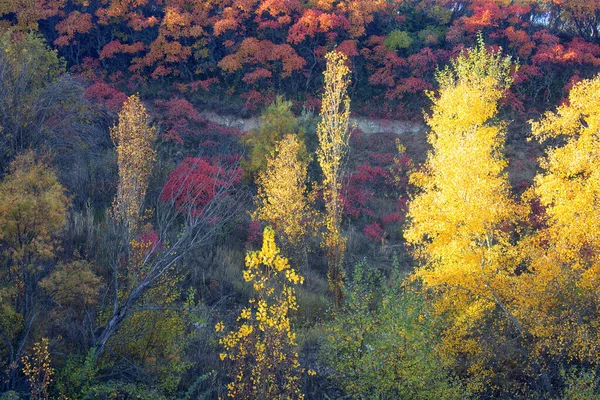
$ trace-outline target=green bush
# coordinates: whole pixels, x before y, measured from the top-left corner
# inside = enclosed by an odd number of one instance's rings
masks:
[[[384,41],[384,45],[390,50],[405,49],[409,48],[412,44],[413,40],[408,32],[399,30],[395,30],[390,32]]]
[[[332,377],[351,398],[388,399],[467,399],[469,395],[464,387],[449,373],[435,349],[435,322],[431,318],[420,294],[411,287],[403,285],[403,277],[396,267],[389,278],[385,278],[380,272],[362,263],[355,267],[354,273],[346,286],[346,303],[344,308],[326,328],[326,339],[322,351],[322,359],[334,372]]]
[[[598,377],[595,371],[591,369],[583,369],[579,370],[575,369],[571,369],[568,373],[563,373],[565,378],[565,387],[563,395],[561,399],[564,400],[600,400],[599,381]]]
[[[266,168],[266,156],[274,152],[277,143],[280,139],[289,134],[295,134],[301,144],[300,159],[304,160],[308,159],[304,137],[304,133],[297,118],[291,110],[292,102],[284,100],[282,96],[278,96],[275,101],[264,110],[260,118],[260,126],[258,129],[248,132],[244,139],[245,144],[248,148],[248,157],[241,163],[247,179],[253,180],[259,172]]]

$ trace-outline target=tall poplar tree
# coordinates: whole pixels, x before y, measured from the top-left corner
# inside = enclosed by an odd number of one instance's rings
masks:
[[[156,153],[152,146],[156,137],[156,129],[150,126],[150,118],[144,106],[137,95],[131,95],[118,115],[119,123],[110,130],[111,137],[116,146],[119,180],[116,196],[113,207],[115,217],[126,226],[130,234],[137,231],[144,200],[152,170],[156,157]]]
[[[341,224],[343,205],[340,196],[342,184],[342,169],[344,160],[348,150],[350,133],[349,129],[350,99],[347,92],[350,81],[350,69],[346,66],[347,58],[342,52],[333,51],[326,54],[327,64],[324,74],[325,80],[325,91],[323,96],[320,115],[321,119],[317,127],[317,134],[319,145],[317,152],[317,158],[323,173],[323,194],[326,208],[324,244],[326,251],[329,267],[328,277],[330,288],[333,293],[337,305],[341,304],[344,277],[345,273],[343,263],[346,244],[346,240],[341,233]]]

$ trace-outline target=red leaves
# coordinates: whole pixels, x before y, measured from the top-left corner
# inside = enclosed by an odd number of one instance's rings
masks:
[[[534,64],[541,65],[548,63],[561,64],[580,64],[578,65],[589,64],[595,66],[600,66],[600,46],[587,42],[580,38],[574,38],[571,42],[565,45],[561,44],[543,45],[538,46],[538,51],[531,59]]]
[[[373,241],[378,242],[382,242],[384,238],[385,232],[381,226],[378,222],[373,222],[373,223],[366,225],[363,231],[366,236]]]
[[[166,102],[158,100],[155,103],[165,114],[161,124],[164,131],[161,136],[164,140],[173,141],[180,144],[184,144],[184,138],[189,135],[193,135],[196,133],[194,124],[203,121],[199,114],[191,103],[184,99],[178,98],[174,98]]]
[[[357,46],[358,42],[355,40],[345,40],[338,45],[336,49],[341,52],[345,54],[348,57],[354,57],[359,55],[359,54],[357,50]]]
[[[97,82],[86,88],[86,98],[92,99],[98,101],[105,106],[106,109],[115,113],[120,111],[123,104],[127,99],[127,95],[126,94],[103,82]]]
[[[507,39],[511,42],[510,47],[516,49],[517,53],[520,57],[524,58],[528,57],[536,46],[526,31],[513,28],[515,27],[510,26],[503,32]]]
[[[161,195],[161,200],[166,201],[173,202],[179,212],[188,213],[195,216],[202,215],[205,211],[205,207],[221,192],[229,188],[240,181],[241,177],[241,169],[237,168],[230,170],[214,164],[208,159],[204,158],[191,158],[189,157],[184,159],[177,169],[171,173]]]

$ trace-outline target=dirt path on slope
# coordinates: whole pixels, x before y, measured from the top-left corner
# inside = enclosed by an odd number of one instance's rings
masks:
[[[373,134],[383,132],[392,132],[398,135],[424,133],[426,128],[422,123],[406,121],[382,119],[363,117],[351,117],[350,121],[353,126],[367,134]],[[212,122],[225,126],[247,131],[258,128],[259,124],[259,117],[242,118],[231,115],[219,115],[213,111],[205,111],[200,112],[201,116]]]

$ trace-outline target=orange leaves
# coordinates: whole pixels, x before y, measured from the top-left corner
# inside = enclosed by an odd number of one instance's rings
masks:
[[[53,42],[59,47],[71,44],[76,33],[82,33],[80,34],[88,33],[93,28],[92,17],[89,13],[81,13],[77,11],[72,11],[67,18],[56,24],[56,29],[60,36]]]
[[[114,40],[105,45],[102,49],[100,53],[100,59],[111,58],[115,56],[115,54],[123,53],[128,54],[133,54],[144,50],[144,45],[140,42],[136,42],[130,45],[124,44],[116,40]]]
[[[245,83],[249,84],[253,84],[262,79],[270,78],[272,77],[272,73],[268,70],[263,68],[258,68],[252,72],[245,74],[243,78],[242,79]]]
[[[162,24],[170,30],[174,30],[176,28],[180,28],[186,26],[189,22],[185,15],[182,14],[172,7],[165,7],[165,16],[163,17]]]
[[[344,26],[348,27],[347,20],[334,14],[326,13],[313,9],[307,9],[289,30],[287,40],[289,42],[295,44],[302,42],[308,37],[312,37],[319,33],[326,33],[338,27]]]
[[[348,18],[352,27],[348,30],[352,37],[359,37],[365,34],[366,28],[373,20],[375,14],[386,7],[386,2],[381,0],[347,0],[346,5],[349,14]]]
[[[465,29],[469,32],[476,32],[485,28],[496,25],[503,16],[502,11],[499,6],[499,5],[492,1],[478,0],[472,7],[474,13],[472,16],[464,18],[463,22]]]
[[[155,41],[151,43],[149,50],[144,57],[134,59],[130,68],[131,71],[137,72],[141,71],[144,67],[148,67],[156,65],[152,76],[155,78],[168,75],[173,72],[173,69],[163,63],[177,63],[186,59],[191,56],[192,50],[190,46],[185,46],[178,42],[169,40],[164,36],[159,36]]]
[[[277,45],[269,40],[259,40],[255,38],[246,38],[241,44],[236,53],[224,57],[218,64],[220,68],[228,72],[233,72],[241,69],[244,64],[257,65],[267,65],[275,61],[280,61],[282,68],[282,77],[290,76],[292,72],[301,69],[307,62],[298,55],[290,45],[286,44]],[[266,77],[264,72],[259,72],[256,77]]]
[[[291,23],[296,13],[301,11],[303,7],[299,0],[290,0],[286,1],[276,0],[262,0],[256,11],[257,19],[259,22],[259,29],[263,29],[267,28],[274,29],[280,29]]]
[[[33,1],[31,0],[0,0],[0,19],[6,15],[15,14],[17,23],[11,25],[19,31],[37,30],[38,26],[38,21],[46,19],[57,14],[62,5],[62,1],[42,0]]]

